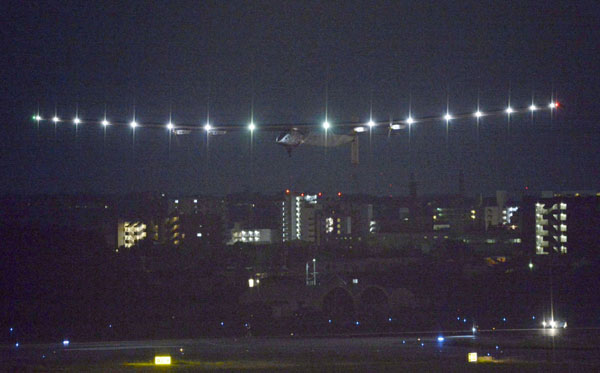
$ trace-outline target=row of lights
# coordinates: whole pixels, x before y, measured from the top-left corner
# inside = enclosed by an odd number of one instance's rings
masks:
[[[411,125],[419,121],[411,116],[410,116],[404,120],[404,124]],[[547,107],[551,110],[556,109],[560,106],[559,102],[554,101],[549,103]],[[484,116],[489,115],[479,110],[475,111],[472,115],[478,119]],[[517,110],[509,106],[503,111],[509,116],[512,114],[517,112]],[[447,122],[451,120],[456,119],[448,112],[441,118]],[[541,109],[541,108],[533,104],[527,108],[530,112],[534,112]],[[372,119],[366,124],[370,129],[377,125]],[[354,132],[364,132],[366,128],[362,127],[356,127]],[[323,123],[323,128],[326,129],[330,128],[330,123],[326,122]],[[400,129],[400,125],[396,124],[392,124],[390,127],[393,129]]]
[[[411,116],[410,116],[401,122],[408,125],[411,125],[419,121]],[[513,108],[509,106],[504,111],[508,116],[519,111],[523,111],[523,109],[519,110]],[[473,113],[473,116],[478,119],[489,114],[487,114],[479,110]],[[448,112],[441,118],[447,122],[454,119],[455,119],[451,113]],[[552,110],[558,108],[560,104],[554,101],[548,104],[548,109]],[[379,124],[371,119],[365,124],[371,129]],[[327,120],[322,123],[323,129],[328,130],[332,127],[332,124]],[[141,125],[134,119],[129,123],[130,127],[134,129]],[[526,109],[533,112],[542,109],[534,104],[533,104]],[[166,124],[166,128],[173,131],[176,127],[174,123],[170,121]],[[210,123],[206,123],[203,128],[208,132],[215,129]],[[251,131],[257,130],[257,126],[252,122],[246,127]],[[38,114],[32,117],[33,120],[39,122],[45,119]],[[401,125],[390,123],[390,128],[396,130],[401,129]],[[365,132],[365,127],[360,126],[354,128],[354,132]],[[82,124],[82,120],[76,116],[73,120],[74,125]],[[100,123],[105,127],[106,127],[112,124],[105,118]],[[57,116],[50,119],[55,124],[63,121]]]
[[[49,120],[56,124],[60,122],[65,122],[57,116],[55,116]],[[141,125],[137,121],[133,120],[129,124],[131,128],[135,128]],[[35,121],[42,121],[45,119],[38,114],[31,117]],[[111,122],[104,118],[100,123],[105,127],[111,125]],[[175,124],[170,121],[166,125],[167,129],[171,130],[175,129]],[[214,129],[210,123],[208,123],[203,127],[206,131],[210,131]],[[81,124],[82,120],[76,116],[72,121],[76,125]],[[248,125],[249,130],[253,131],[256,129],[256,125],[253,122]]]

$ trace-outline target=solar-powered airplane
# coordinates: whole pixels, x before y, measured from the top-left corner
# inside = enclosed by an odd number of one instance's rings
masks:
[[[347,144],[352,144],[352,164],[358,164],[358,137],[360,133],[376,131],[380,133],[385,130],[388,135],[392,132],[408,128],[414,125],[423,123],[445,121],[447,129],[450,121],[470,118],[474,118],[478,121],[483,117],[503,115],[508,116],[545,110],[552,112],[562,106],[556,101],[552,101],[546,106],[536,106],[533,102],[530,106],[514,108],[510,106],[505,108],[488,111],[477,110],[473,112],[454,114],[447,112],[442,116],[432,116],[417,118],[409,117],[402,119],[391,119],[387,121],[373,121],[372,119],[365,123],[357,121],[331,123],[326,120],[322,123],[288,123],[257,125],[252,121],[247,125],[234,124],[214,125],[209,122],[202,126],[187,124],[176,124],[171,121],[167,123],[148,122],[138,123],[135,118],[131,121],[109,121],[106,117],[102,120],[90,119],[83,119],[76,116],[71,120],[64,120],[55,115],[51,118],[44,118],[38,113],[31,118],[38,123],[43,122],[61,123],[71,122],[76,126],[83,124],[101,124],[105,129],[110,126],[130,126],[134,132],[137,128],[157,128],[166,129],[175,135],[180,136],[188,135],[195,131],[204,131],[207,136],[225,135],[231,132],[248,131],[252,133],[259,131],[279,132],[274,141],[285,148],[290,156],[293,150],[302,145],[324,147],[335,147]]]

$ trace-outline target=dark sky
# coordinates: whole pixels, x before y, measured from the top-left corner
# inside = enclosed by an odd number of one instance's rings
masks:
[[[415,172],[421,193],[455,192],[459,170],[464,170],[467,187],[473,194],[497,189],[518,190],[599,189],[600,99],[600,4],[596,1],[533,2],[519,1],[380,2],[194,1],[41,1],[2,2],[2,113],[0,192],[30,193],[81,192],[105,193],[156,190],[178,193],[220,194],[245,190],[271,192],[284,189],[405,194],[410,172]],[[72,124],[62,124],[55,133],[52,125],[44,122],[38,130],[31,118],[39,106],[42,115],[73,119],[77,106],[81,117],[101,119],[106,106],[108,119],[128,121],[135,106],[137,120],[166,122],[171,108],[175,122],[204,124],[208,101],[212,123],[248,123],[253,96],[255,123],[322,122],[328,85],[329,121],[368,120],[371,101],[375,120],[406,117],[411,96],[413,117],[445,114],[447,95],[451,112],[474,111],[479,93],[482,110],[504,108],[510,95],[512,106],[529,106],[533,95],[540,106],[549,103],[553,91],[564,107],[553,119],[548,113],[512,117],[509,132],[506,117],[483,119],[478,140],[474,119],[452,122],[447,143],[444,121],[414,127],[410,147],[406,130],[388,138],[385,134],[361,138],[361,164],[354,171],[350,164],[350,149],[298,148],[290,159],[283,148],[274,144],[275,133],[256,133],[251,154],[247,133],[210,138],[209,150],[201,132],[169,141],[165,130],[138,129],[134,141],[128,128],[109,128],[105,138],[99,126],[82,125],[76,134]]]

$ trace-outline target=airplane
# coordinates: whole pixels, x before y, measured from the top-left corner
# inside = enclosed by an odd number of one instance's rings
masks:
[[[302,145],[306,146],[327,147],[337,147],[352,143],[353,153],[358,152],[358,134],[367,131],[367,127],[372,128],[386,126],[388,133],[393,130],[398,130],[406,128],[407,124],[397,120],[392,120],[388,122],[375,122],[371,121],[366,125],[363,123],[356,121],[340,123],[335,123],[335,131],[331,129],[329,123],[320,125],[312,123],[306,123],[290,125],[288,124],[273,124],[263,125],[258,128],[254,126],[250,131],[259,130],[262,132],[279,132],[275,139],[276,144],[283,146],[291,158],[293,150]],[[245,127],[237,125],[221,125],[217,127],[209,126],[203,127],[207,134],[211,136],[221,135],[242,130],[249,130],[250,126]],[[191,131],[199,129],[200,127],[178,126],[171,130],[177,135],[189,135]],[[321,129],[328,129],[325,137]],[[357,157],[353,164],[358,162]],[[344,132],[340,134],[335,132]]]
[[[546,107],[533,105],[517,108],[509,107],[500,109],[453,114],[447,113],[442,116],[438,115],[418,118],[392,119],[388,121],[370,121],[366,123],[357,121],[330,123],[326,121],[321,124],[313,123],[296,123],[268,124],[257,126],[252,123],[248,125],[232,124],[213,126],[209,124],[202,126],[197,125],[149,122],[138,123],[134,120],[130,122],[121,121],[109,122],[106,118],[102,120],[92,119],[83,119],[76,116],[73,120],[62,120],[56,116],[49,118],[42,118],[39,113],[31,118],[38,123],[43,122],[52,122],[56,125],[63,122],[71,122],[76,125],[85,124],[100,124],[105,128],[112,125],[123,126],[130,126],[134,132],[137,127],[152,128],[166,128],[173,134],[177,136],[185,136],[190,134],[194,131],[205,131],[208,136],[214,136],[225,135],[230,132],[243,131],[279,132],[274,141],[285,148],[290,156],[293,150],[300,146],[336,147],[348,144],[352,145],[352,164],[358,164],[358,134],[365,132],[381,133],[386,128],[388,136],[394,131],[405,129],[417,123],[446,121],[446,127],[450,121],[468,118],[474,118],[478,120],[483,117],[502,114],[510,116],[520,113],[531,113],[545,109],[551,112],[564,106],[556,101],[551,101]]]
[[[276,139],[276,143],[285,147],[290,157],[293,150],[301,145],[325,147],[335,147],[354,142],[357,139],[356,134],[339,134],[329,133],[326,137],[319,133],[313,131],[307,132],[295,127],[289,130],[281,132]]]

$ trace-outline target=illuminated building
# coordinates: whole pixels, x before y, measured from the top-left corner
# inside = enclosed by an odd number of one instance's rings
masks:
[[[317,241],[318,217],[317,211],[321,210],[321,205],[318,204],[318,195],[310,195],[291,193],[286,193],[285,200],[281,202],[282,236],[283,241],[299,240],[313,242]]]
[[[313,242],[319,245],[324,241],[361,239],[366,237],[377,229],[373,216],[373,208],[371,204],[343,198],[341,192],[331,197],[323,197],[319,195],[297,194],[299,193],[286,193],[285,199],[281,202],[281,224],[283,242],[295,240]]]
[[[553,251],[563,254],[567,254],[567,204],[561,199],[557,200],[543,200],[535,204],[535,221],[536,255],[542,255],[548,254]]]
[[[324,221],[325,223],[324,236],[326,240],[337,239],[344,237],[347,238],[352,236],[352,217],[341,210],[340,206],[328,206],[324,214],[325,218]]]
[[[240,225],[236,223],[231,231],[231,238],[228,244],[232,245],[238,242],[244,243],[261,244],[270,244],[275,242],[278,238],[278,234],[276,230],[270,229],[242,229]]]
[[[171,244],[175,246],[179,246],[185,237],[185,233],[182,232],[180,217],[175,215],[176,216],[171,216],[165,219],[164,222],[162,236],[162,241]]]
[[[133,247],[137,243],[147,237],[147,225],[140,221],[119,221],[118,228],[118,247],[122,247],[128,248]]]
[[[321,216],[319,220],[320,228],[318,231],[320,234],[319,241],[347,241],[347,246],[352,246],[352,241],[356,240],[360,241],[366,238],[377,230],[377,224],[373,217],[373,205],[364,201],[344,199],[333,199],[325,202],[320,213]]]
[[[477,209],[472,203],[465,201],[461,196],[456,198],[440,199],[442,200],[429,202],[428,206],[431,210],[431,218],[432,224],[431,226],[433,231],[449,231],[458,234],[473,230],[477,227],[478,215]]]
[[[563,193],[543,192],[541,198],[528,196],[524,198],[523,239],[526,248],[535,255],[566,254],[579,257],[598,255],[594,252],[600,245],[600,235],[598,235],[598,227],[600,223],[600,197],[592,193]]]
[[[182,246],[194,248],[198,248],[205,245],[216,246],[221,245],[226,237],[223,236],[225,228],[223,223],[224,213],[224,200],[220,198],[209,197],[205,196],[188,196],[184,197],[171,198],[168,202],[167,216],[163,216],[161,224],[160,242],[176,246]]]

